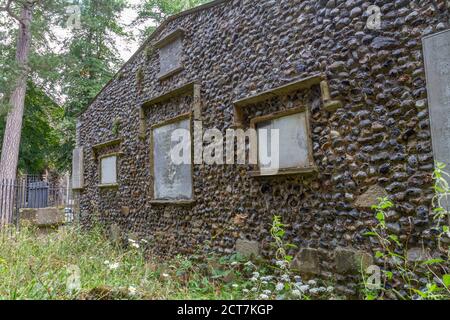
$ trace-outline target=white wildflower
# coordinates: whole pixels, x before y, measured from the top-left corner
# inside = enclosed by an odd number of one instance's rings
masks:
[[[147,240],[143,239],[141,239],[142,244],[143,243],[146,244],[149,242]]]
[[[266,281],[261,281],[261,284],[264,285],[268,285],[268,282]]]
[[[105,260],[104,263],[105,265],[109,265],[110,263],[110,261],[109,260]]]
[[[311,286],[316,286],[317,282],[315,280],[311,280],[307,282],[309,283],[308,284]]]
[[[276,260],[276,265],[281,268],[283,268],[287,266],[287,262],[282,260],[278,260],[277,262]]]
[[[281,281],[288,282],[290,281],[290,279],[289,275],[285,274],[281,276]]]
[[[117,262],[115,263],[113,263],[109,264],[109,269],[111,270],[115,270],[119,268],[120,264]]]
[[[139,244],[136,242],[132,242],[130,245],[135,248],[138,249],[140,248]]]
[[[247,289],[243,289],[243,291],[242,289],[243,293],[247,294],[248,292],[249,294],[249,290]]]
[[[300,290],[295,289],[293,290],[292,291],[292,295],[296,297],[301,297],[301,295],[302,295]]]
[[[253,277],[249,280],[253,282],[255,282],[259,280],[255,277]]]
[[[269,299],[269,296],[265,294],[261,294],[260,297],[260,299],[266,300]]]
[[[326,290],[329,294],[330,293],[334,291],[334,287],[330,286],[329,287],[328,286]]]
[[[137,291],[137,289],[135,287],[131,286],[129,286],[128,290],[130,295],[136,295]]]
[[[318,294],[319,292],[320,291],[316,288],[311,288],[309,292],[314,295]]]
[[[255,287],[254,286],[251,290],[252,292],[256,292],[258,289]]]
[[[310,288],[309,285],[303,285],[299,287],[299,290],[303,293],[307,292],[309,289]]]
[[[165,278],[168,278],[169,276],[169,274],[165,273],[164,273],[161,275]]]
[[[273,293],[269,290],[265,290],[264,289],[263,294],[269,295]]]
[[[240,286],[237,284],[232,284],[233,289],[234,288],[238,288]]]
[[[284,288],[284,284],[282,283],[278,283],[276,286],[276,290],[278,291],[282,291]]]
[[[258,272],[253,272],[253,277],[258,278],[260,277],[260,273]]]
[[[261,277],[260,280],[263,281],[267,281],[265,282],[270,281],[275,277],[271,276],[263,276],[265,277]]]
[[[231,263],[231,266],[235,266],[239,264],[238,262],[234,261]]]

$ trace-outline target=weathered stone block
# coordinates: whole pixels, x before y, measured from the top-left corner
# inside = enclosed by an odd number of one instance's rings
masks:
[[[116,224],[112,224],[110,227],[110,235],[111,241],[115,244],[119,245],[122,241],[122,231],[120,227]]]
[[[319,253],[317,249],[309,248],[302,248],[298,254],[297,254],[292,263],[292,267],[296,270],[301,273],[308,274],[320,274],[320,262]]]
[[[366,252],[349,248],[337,248],[335,251],[335,263],[336,271],[341,274],[353,273],[355,274],[359,273],[363,270],[366,270],[369,266],[373,264],[373,257]]]
[[[381,187],[378,185],[373,185],[363,194],[358,197],[354,204],[356,208],[366,209],[370,209],[373,205],[375,205],[379,203],[379,198],[383,198],[388,196],[388,194],[385,189]]]
[[[259,256],[260,252],[260,244],[256,241],[252,241],[240,239],[238,239],[236,243],[236,251],[245,257],[258,256]]]
[[[81,147],[73,150],[72,171],[72,185],[73,189],[78,190],[84,188],[84,151],[83,147]]]
[[[128,216],[130,213],[130,208],[126,206],[122,206],[121,208],[121,212],[124,216]]]
[[[64,224],[65,220],[65,216],[63,211],[57,208],[41,208],[37,209],[25,208],[20,210],[20,218],[21,220],[29,223],[34,226],[41,228],[57,226]]]

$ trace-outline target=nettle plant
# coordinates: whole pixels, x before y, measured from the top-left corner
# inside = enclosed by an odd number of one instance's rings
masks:
[[[371,207],[375,212],[375,216],[378,223],[372,230],[364,235],[374,238],[374,242],[379,244],[379,250],[375,251],[375,256],[381,263],[380,269],[383,275],[383,282],[377,286],[370,282],[363,269],[364,297],[369,300],[387,298],[410,299],[450,299],[450,280],[449,247],[445,248],[444,241],[450,239],[449,224],[449,201],[450,189],[446,178],[450,178],[450,175],[444,172],[445,164],[437,163],[433,174],[435,195],[432,200],[433,212],[433,224],[432,228],[437,237],[439,250],[445,257],[433,258],[419,262],[409,260],[407,253],[408,249],[406,245],[402,243],[396,235],[390,233],[386,224],[386,214],[388,210],[394,207],[394,203],[387,198],[380,198],[378,204]]]
[[[250,275],[250,280],[242,285],[242,290],[246,299],[260,299],[265,300],[270,299],[285,300],[302,299],[307,300],[312,298],[323,297],[333,293],[334,288],[330,286],[329,287],[319,286],[317,280],[311,280],[304,282],[301,277],[295,274],[291,267],[293,257],[288,254],[289,249],[297,248],[295,245],[285,242],[284,239],[286,233],[285,229],[287,225],[283,224],[280,216],[274,216],[270,231],[273,241],[271,244],[274,248],[275,252],[274,263],[273,264],[259,266],[250,261],[246,263],[244,271]]]

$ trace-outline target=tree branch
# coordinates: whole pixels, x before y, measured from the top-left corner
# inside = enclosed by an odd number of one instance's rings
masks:
[[[7,0],[6,5],[2,7],[0,7],[0,11],[4,11],[8,13],[8,15],[20,23],[21,23],[21,21],[19,17],[12,11],[11,5],[13,0]]]

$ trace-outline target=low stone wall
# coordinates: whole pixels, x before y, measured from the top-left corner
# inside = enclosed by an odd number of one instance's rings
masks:
[[[63,209],[52,207],[50,208],[42,208],[36,209],[28,208],[20,209],[20,219],[21,225],[35,226],[40,229],[48,229],[57,228],[65,223],[65,217]]]

